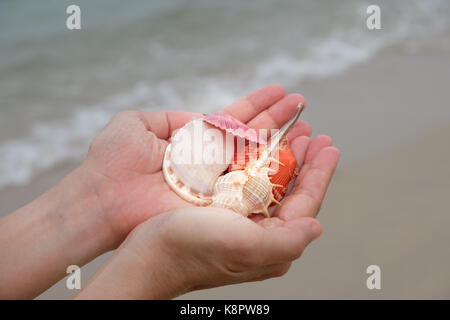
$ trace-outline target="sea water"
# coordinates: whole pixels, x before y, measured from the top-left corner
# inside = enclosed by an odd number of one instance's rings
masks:
[[[300,91],[302,82],[318,79],[339,73],[370,59],[384,48],[394,44],[407,45],[411,43],[420,48],[421,41],[449,31],[450,1],[416,0],[377,1],[382,11],[382,28],[388,32],[369,31],[366,27],[367,7],[373,2],[356,0],[326,1],[315,0],[305,1],[234,0],[222,1],[200,0],[140,0],[124,1],[114,0],[76,0],[81,10],[81,30],[67,30],[66,25],[66,9],[73,1],[49,0],[32,1],[18,0],[1,0],[0,6],[0,187],[28,182],[36,173],[68,160],[81,160],[85,155],[90,141],[117,111],[128,109],[154,110],[167,108],[205,113],[215,111],[256,88],[272,83],[280,83],[290,91]]]

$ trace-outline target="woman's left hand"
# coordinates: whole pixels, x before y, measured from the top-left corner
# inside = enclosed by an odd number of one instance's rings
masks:
[[[95,298],[130,299],[168,299],[192,290],[242,282],[261,280],[282,275],[288,271],[291,262],[299,257],[307,245],[321,234],[321,225],[314,218],[318,213],[339,158],[339,150],[330,146],[331,140],[325,136],[320,136],[312,140],[308,147],[309,138],[301,136],[292,140],[291,146],[298,162],[304,164],[292,193],[282,201],[282,205],[275,210],[271,218],[264,218],[260,216],[245,217],[229,210],[210,207],[191,207],[163,214],[148,220],[136,227],[112,257],[79,294],[76,298],[85,299]]]

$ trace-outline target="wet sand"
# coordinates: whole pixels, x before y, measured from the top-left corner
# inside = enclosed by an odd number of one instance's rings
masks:
[[[314,127],[314,134],[325,133],[333,136],[335,143],[344,153],[319,217],[324,231],[321,238],[312,244],[284,277],[261,282],[231,286],[190,293],[180,298],[231,299],[283,299],[335,298],[339,299],[450,298],[450,285],[448,273],[450,269],[450,231],[450,211],[447,199],[450,194],[450,147],[450,112],[448,107],[450,75],[443,66],[450,66],[450,57],[433,53],[405,56],[389,52],[344,74],[304,85],[300,90],[307,98],[309,109],[304,118]],[[74,167],[76,163],[67,163],[37,177],[27,186],[0,190],[1,216],[26,203],[49,188]],[[367,290],[366,285],[366,267],[373,264],[381,266],[381,290]],[[66,289],[63,280],[39,297],[45,299],[67,299],[74,293]],[[82,271],[82,283],[85,283],[107,257],[105,254],[84,267]],[[324,115],[317,106],[336,105],[335,109]],[[441,116],[426,116],[435,112],[442,112]],[[423,117],[423,122],[416,121],[416,117]],[[415,123],[411,128],[407,123]]]

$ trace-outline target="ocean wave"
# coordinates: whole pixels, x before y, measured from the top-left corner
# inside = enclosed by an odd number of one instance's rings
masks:
[[[306,48],[307,53],[291,52],[277,54],[260,63],[256,72],[256,80],[260,83],[274,78],[287,79],[291,81],[300,81],[306,78],[320,78],[340,73],[357,64],[367,61],[383,49],[396,44],[401,45],[407,50],[410,42],[421,38],[425,44],[424,38],[435,36],[449,29],[450,22],[447,18],[447,13],[450,14],[450,8],[446,6],[444,12],[440,12],[444,1],[437,0],[428,2],[418,1],[410,1],[409,6],[404,2],[407,14],[399,15],[397,19],[390,19],[390,33],[381,35],[378,31],[370,31],[358,25],[347,28],[338,27],[329,35],[325,35],[321,40],[317,40]],[[368,7],[360,5],[361,9]]]

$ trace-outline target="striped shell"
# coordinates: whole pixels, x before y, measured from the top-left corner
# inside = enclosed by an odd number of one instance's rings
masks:
[[[231,172],[219,178],[215,186],[212,206],[219,207],[228,208],[245,216],[255,213],[262,213],[269,218],[268,207],[275,200],[272,193],[272,185],[267,175],[267,171],[263,169],[247,170],[232,171]]]

